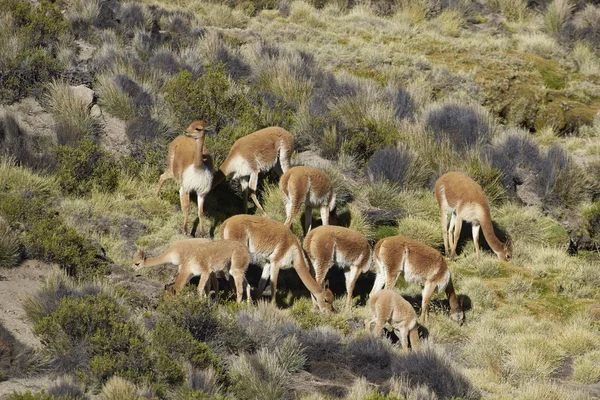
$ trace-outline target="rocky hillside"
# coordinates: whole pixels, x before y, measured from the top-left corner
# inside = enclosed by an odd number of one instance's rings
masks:
[[[233,0],[228,2],[83,0],[45,1],[0,0],[0,57],[0,320],[0,398],[19,399],[115,398],[252,399],[329,399],[464,398],[581,399],[600,396],[600,278],[597,272],[600,227],[600,6],[594,1],[455,0],[341,1]],[[513,239],[514,251],[511,262],[501,262],[484,242],[481,260],[476,257],[468,224],[463,228],[457,258],[448,264],[467,319],[461,326],[450,320],[445,294],[436,295],[428,324],[420,327],[421,349],[404,354],[390,332],[386,338],[370,338],[362,325],[369,312],[365,306],[377,268],[359,277],[353,309],[346,309],[342,269],[332,268],[328,276],[337,298],[331,316],[314,312],[307,292],[293,269],[281,271],[275,308],[261,302],[236,306],[227,292],[216,302],[198,299],[194,285],[181,296],[166,296],[162,288],[174,278],[175,267],[168,265],[136,273],[129,267],[139,247],[155,256],[184,236],[177,185],[169,181],[157,198],[153,188],[165,167],[168,143],[198,118],[215,129],[205,142],[218,168],[236,139],[267,126],[280,125],[294,134],[294,163],[326,170],[335,186],[339,224],[362,232],[372,244],[386,236],[403,235],[444,251],[434,184],[447,171],[461,171],[480,183],[488,197],[497,235]],[[231,179],[209,194],[204,207],[209,238],[218,238],[221,221],[243,211],[239,184]],[[261,175],[258,194],[269,218],[286,219],[275,173]],[[400,279],[396,287],[420,311],[421,289]],[[252,265],[247,274],[251,284],[256,284],[261,268]],[[304,238],[300,214],[292,226],[296,236]]]

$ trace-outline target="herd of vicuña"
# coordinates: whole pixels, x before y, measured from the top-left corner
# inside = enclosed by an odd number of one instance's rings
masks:
[[[169,147],[166,171],[161,175],[155,192],[157,197],[165,180],[172,178],[178,182],[183,220],[183,230],[187,235],[190,193],[195,192],[198,199],[199,230],[204,233],[203,208],[205,196],[229,176],[240,180],[244,193],[243,214],[232,216],[220,224],[220,240],[202,239],[187,239],[176,242],[159,256],[147,258],[141,249],[134,259],[134,270],[169,263],[178,265],[178,274],[172,290],[176,294],[195,276],[199,276],[198,294],[203,297],[209,283],[218,294],[218,276],[232,282],[238,303],[242,302],[245,292],[247,301],[261,297],[269,281],[271,286],[271,302],[275,304],[279,269],[292,266],[310,293],[315,307],[322,311],[332,311],[334,296],[325,277],[333,264],[345,269],[346,307],[351,308],[355,285],[360,275],[369,271],[374,263],[377,271],[368,302],[371,314],[365,321],[365,328],[369,331],[372,323],[376,323],[374,335],[382,335],[384,324],[389,323],[398,336],[404,349],[408,349],[409,337],[412,348],[418,346],[417,314],[411,305],[394,288],[400,274],[408,284],[422,284],[421,323],[427,323],[428,306],[435,291],[445,291],[449,302],[451,318],[458,322],[464,321],[464,312],[453,286],[451,274],[444,256],[438,251],[420,242],[399,236],[386,237],[378,241],[373,248],[364,235],[350,228],[336,226],[336,193],[326,172],[307,166],[289,166],[294,147],[293,136],[281,127],[268,127],[238,139],[218,171],[214,173],[212,158],[204,143],[207,127],[203,121],[195,121],[186,129],[185,134],[174,139]],[[512,254],[512,244],[509,238],[503,244],[494,234],[488,201],[480,185],[462,173],[448,171],[435,182],[435,193],[440,211],[445,252],[450,260],[454,260],[463,221],[470,222],[476,253],[479,259],[479,233],[481,228],[488,244],[502,261],[509,261]],[[272,170],[278,163],[281,169],[279,186],[286,213],[285,222],[268,219],[256,195],[259,173]],[[245,276],[250,262],[263,265],[261,277],[253,296]],[[290,228],[304,202],[305,210],[304,228],[307,233],[302,244]],[[312,229],[312,208],[320,208],[322,226]],[[265,216],[248,215],[248,195]]]

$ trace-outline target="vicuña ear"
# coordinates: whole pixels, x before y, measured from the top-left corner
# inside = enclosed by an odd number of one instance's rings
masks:
[[[323,284],[323,290],[328,290],[329,288],[329,280],[326,280]]]

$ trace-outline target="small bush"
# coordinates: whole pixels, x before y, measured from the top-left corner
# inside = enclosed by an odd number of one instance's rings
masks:
[[[338,332],[331,327],[325,326],[319,326],[312,330],[301,335],[299,339],[304,347],[304,352],[310,362],[321,361],[325,361],[335,363],[342,362],[345,356],[344,345],[342,338]]]
[[[189,122],[197,119],[204,120],[218,132],[227,125],[239,125],[251,132],[258,128],[256,111],[250,102],[248,96],[230,90],[231,85],[224,72],[224,66],[221,64],[215,67],[208,67],[205,74],[197,79],[193,79],[192,74],[186,71],[180,73],[165,85],[165,100],[177,121],[182,124],[181,128],[185,128]]]
[[[56,129],[58,143],[62,145],[74,145],[82,139],[92,139],[97,131],[99,122],[89,113],[88,104],[82,99],[75,96],[69,84],[55,80],[47,84],[47,99],[51,111],[56,122],[55,131]]]
[[[596,246],[600,246],[600,201],[597,201],[585,209],[582,216],[584,221],[584,228]]]
[[[21,166],[28,167],[38,171],[42,170],[52,170],[55,165],[55,161],[47,150],[47,148],[41,140],[31,135],[25,130],[21,126],[15,117],[11,114],[5,113],[4,118],[0,119],[0,155],[11,157],[17,163]]]
[[[443,238],[440,226],[439,221],[431,221],[409,216],[410,217],[403,218],[398,221],[398,229],[397,234],[423,243],[438,250],[443,250]]]
[[[365,336],[351,340],[347,345],[346,350],[352,370],[356,373],[366,377],[369,381],[385,379],[391,377],[392,373],[391,369],[392,359],[395,355],[392,351],[390,342],[370,335]]]
[[[478,106],[465,105],[455,101],[448,102],[431,106],[424,111],[424,120],[426,128],[432,131],[437,141],[441,142],[446,141],[456,151],[463,152],[478,145],[483,144],[490,140],[494,132],[493,123],[486,110]]]
[[[142,382],[152,375],[155,364],[151,357],[150,349],[139,329],[128,317],[128,311],[109,294],[101,292],[97,294],[76,298],[63,297],[56,310],[49,315],[40,319],[34,326],[34,332],[46,346],[46,350],[52,358],[55,370],[62,372],[74,372],[84,383],[97,385],[107,381],[109,377],[116,374],[136,382]]]
[[[276,355],[266,350],[262,350],[253,355],[249,355],[243,354],[234,360],[230,368],[230,373],[232,380],[237,383],[232,388],[237,398],[251,400],[259,398],[266,398],[275,400],[284,398],[290,389],[290,380],[289,375],[280,364]]]
[[[105,383],[99,396],[101,400],[142,400],[145,398],[140,395],[136,386],[132,383],[124,379],[117,376],[113,376]]]
[[[44,0],[37,5],[17,0],[5,0],[0,3],[0,14],[12,16],[11,22],[4,28],[4,33],[13,40],[6,40],[0,47],[0,53],[7,55],[0,60],[0,101],[13,102],[25,97],[36,91],[38,95],[42,94],[38,90],[40,84],[48,81],[57,76],[64,68],[52,55],[52,48],[58,44],[59,38],[67,29],[67,24],[61,12],[59,4]]]
[[[592,384],[597,383],[600,379],[600,351],[593,351],[575,360],[573,367],[573,379],[581,383],[588,384]]]
[[[66,193],[79,196],[89,194],[92,189],[96,189],[100,191],[111,192],[117,188],[119,175],[119,169],[117,164],[112,155],[89,140],[85,139],[80,142],[78,148],[73,148],[66,146],[58,146],[55,151],[59,166],[57,173],[57,179],[62,190]]]
[[[578,71],[584,74],[593,74],[600,75],[600,59],[592,52],[588,46],[581,42],[578,42],[575,46],[571,54],[573,58],[576,62],[578,67]]]
[[[428,346],[418,351],[414,351],[408,354],[404,357],[394,357],[391,371],[396,377],[409,379],[413,386],[425,386],[440,398],[457,398],[480,399],[482,395],[473,386],[466,377],[464,377],[454,365],[449,356],[444,353],[438,351],[430,346]]]
[[[20,342],[0,323],[0,382],[12,378],[19,378],[39,371],[44,365],[42,357],[32,349]]]
[[[17,235],[1,218],[0,220],[0,268],[12,268],[18,265],[22,259],[21,244]]]
[[[547,32],[552,33],[559,33],[561,30],[563,25],[566,20],[570,15],[574,7],[570,0],[553,0],[547,7],[544,16],[544,27]]]
[[[495,9],[503,12],[504,15],[507,20],[517,22],[521,22],[525,20],[529,15],[529,11],[527,8],[527,1],[523,0],[491,0],[490,5]]]
[[[397,184],[404,189],[418,189],[423,187],[431,175],[431,171],[427,167],[422,159],[416,154],[411,152],[405,148],[395,148],[389,147],[384,149],[378,150],[368,162],[366,168],[366,173],[370,181],[386,180]]]
[[[107,265],[99,256],[97,248],[75,230],[67,225],[61,217],[55,214],[53,210],[45,200],[37,198],[31,198],[15,195],[1,197],[0,206],[0,213],[11,226],[23,226],[24,230],[21,239],[27,257],[34,258],[56,263],[66,270],[69,274],[86,280],[105,273]]]

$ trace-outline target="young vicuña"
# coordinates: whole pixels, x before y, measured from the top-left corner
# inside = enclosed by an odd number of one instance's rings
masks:
[[[472,235],[478,260],[480,258],[479,243],[479,232],[482,228],[486,240],[492,249],[502,261],[509,261],[512,255],[512,241],[508,238],[504,244],[495,235],[492,222],[488,200],[480,185],[467,176],[457,172],[450,172],[441,176],[435,183],[435,193],[440,210],[445,252],[452,261],[455,257],[457,244],[460,234],[463,220],[472,223]],[[452,213],[449,225],[447,218],[448,212]]]
[[[264,211],[256,196],[259,173],[270,170],[279,161],[283,174],[290,168],[290,160],[293,149],[293,137],[288,131],[279,127],[268,127],[252,133],[237,140],[233,145],[226,159],[221,166],[220,170],[216,172],[212,186],[213,188],[223,181],[227,176],[232,175],[234,179],[240,179],[242,188],[244,192],[244,214],[248,209],[248,193],[250,189],[250,196],[258,209]]]
[[[400,340],[404,350],[408,352],[408,340],[410,335],[410,344],[413,349],[417,348],[419,339],[418,332],[417,315],[411,304],[402,297],[397,291],[391,289],[387,289],[378,292],[371,296],[368,303],[372,317],[365,319],[365,330],[370,331],[371,324],[376,323],[374,333],[376,337],[382,334],[385,323],[389,323]]]
[[[264,217],[241,214],[231,217],[223,222],[220,229],[222,239],[237,240],[248,246],[250,252],[253,256],[268,259],[268,263],[264,266],[258,290],[258,295],[262,294],[269,278],[272,286],[272,303],[275,305],[278,274],[280,268],[292,264],[298,275],[311,294],[319,309],[325,311],[331,311],[334,295],[328,287],[328,281],[322,288],[311,275],[305,260],[302,249],[295,235],[282,223]]]
[[[372,296],[384,287],[388,289],[393,289],[399,276],[402,273],[407,284],[413,283],[425,285],[422,292],[422,306],[421,319],[424,324],[427,320],[427,311],[430,300],[436,288],[440,291],[445,290],[450,306],[450,317],[457,322],[463,322],[464,314],[452,284],[451,275],[444,258],[438,251],[422,243],[399,236],[393,236],[382,239],[375,244],[373,259],[378,268],[378,272],[370,296]]]
[[[371,264],[371,248],[366,238],[360,233],[354,230],[347,228],[335,226],[321,226],[310,231],[306,236],[304,240],[303,246],[315,269],[315,278],[318,284],[322,283],[329,269],[334,263],[342,267],[350,266],[349,271],[345,273],[347,294],[347,305],[349,309],[352,305],[352,296],[355,284],[360,274],[369,271]]]
[[[330,218],[335,219],[335,211],[336,197],[329,176],[324,172],[314,168],[306,166],[296,166],[291,168],[283,174],[280,180],[279,185],[285,206],[286,214],[286,218],[285,225],[289,227],[294,220],[299,210],[301,204],[305,203],[305,232],[310,232],[312,221],[312,208],[316,207],[320,208],[321,217],[323,225],[329,225]]]
[[[194,276],[201,276],[197,291],[202,297],[208,280],[214,274],[223,273],[228,280],[230,275],[234,278],[238,304],[242,301],[244,285],[248,288],[245,275],[250,259],[248,248],[243,244],[237,241],[226,240],[214,241],[207,239],[186,239],[175,243],[159,256],[147,258],[141,249],[134,259],[134,271],[146,267],[150,267],[166,263],[170,263],[178,266],[178,274],[173,289],[177,294]],[[248,289],[248,302],[250,298]]]
[[[166,179],[175,179],[180,186],[179,190],[181,207],[184,218],[183,230],[187,234],[188,226],[188,218],[190,203],[190,192],[195,191],[197,195],[199,224],[200,231],[204,232],[203,215],[204,198],[210,190],[213,179],[212,164],[212,159],[204,147],[204,143],[206,127],[204,121],[195,121],[185,130],[185,136],[179,136],[172,141],[169,146],[167,165],[165,172],[160,177],[154,195],[158,195]]]

